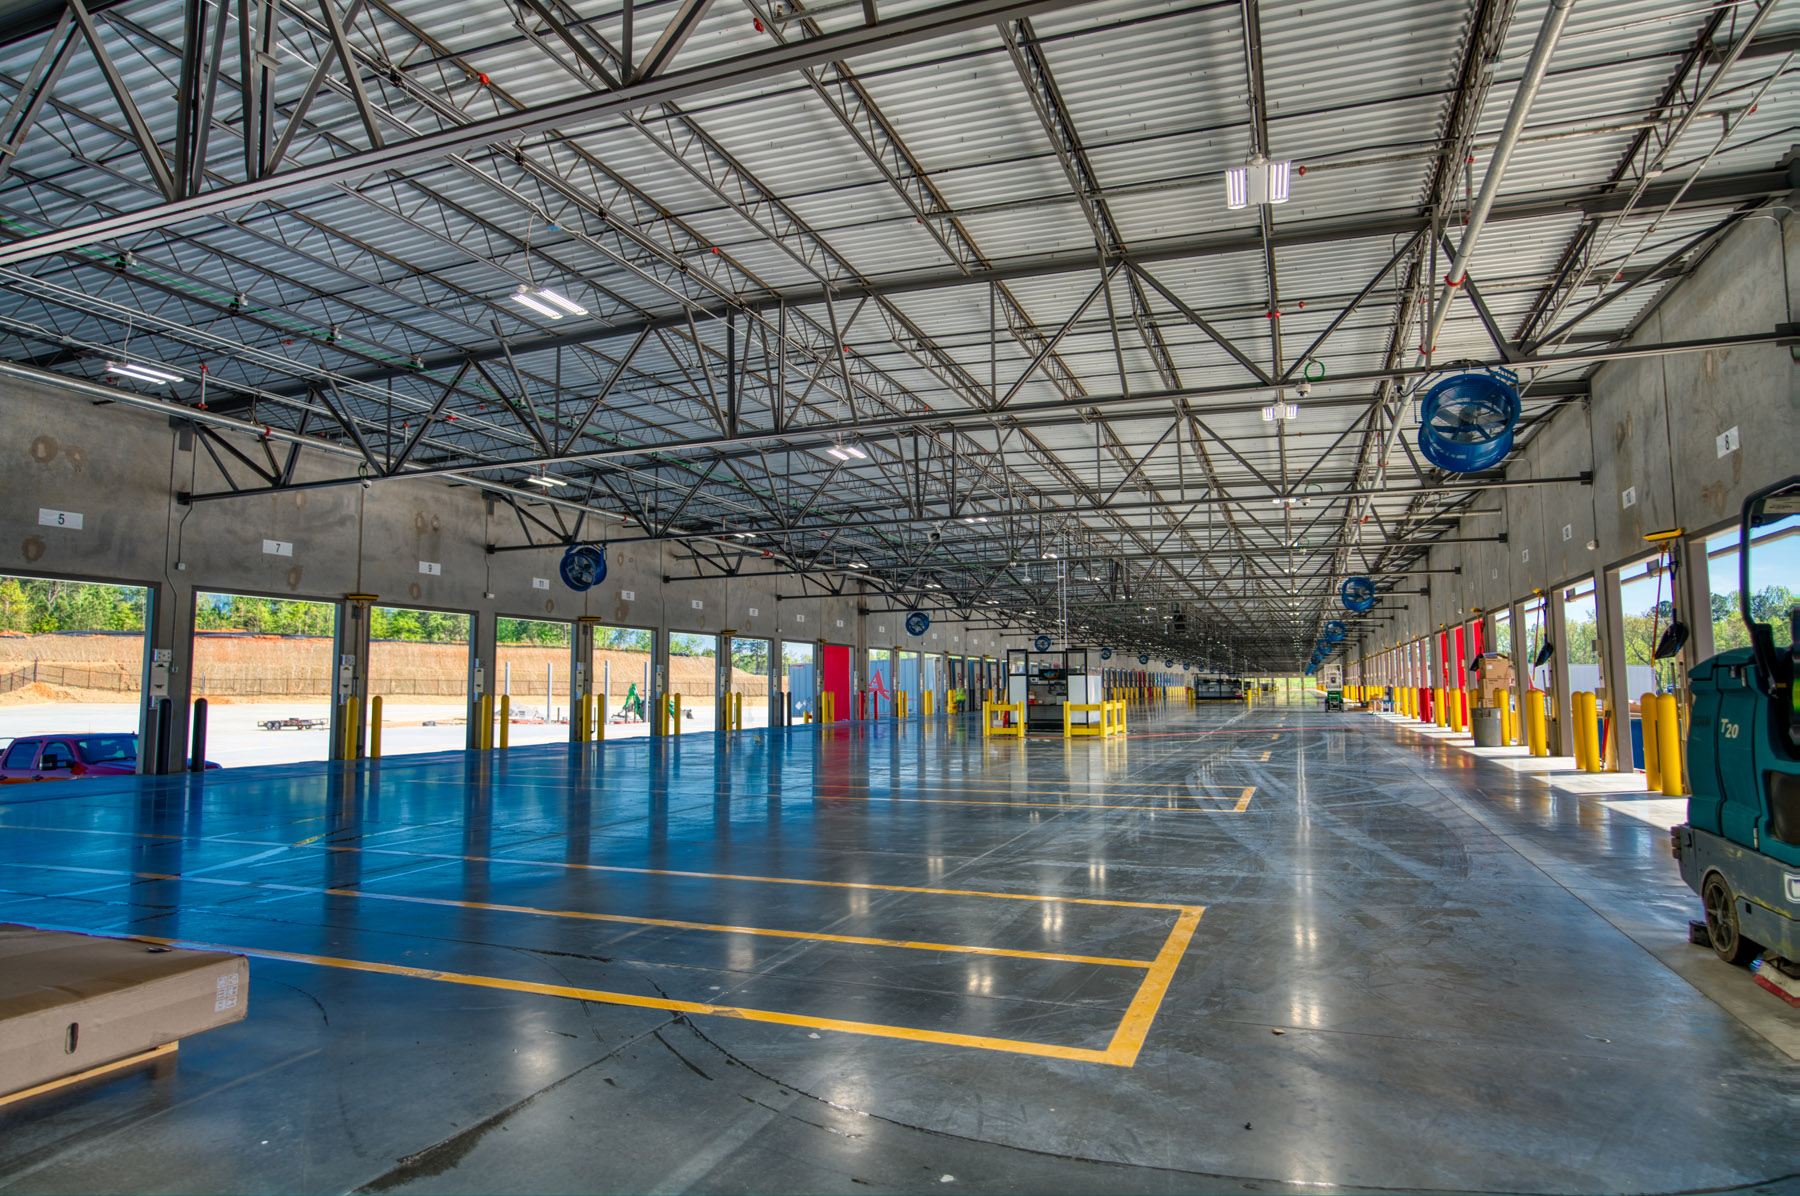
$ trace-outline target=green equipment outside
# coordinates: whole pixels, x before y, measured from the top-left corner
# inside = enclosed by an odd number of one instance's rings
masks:
[[[1686,745],[1691,790],[1687,823],[1672,828],[1673,847],[1684,880],[1702,899],[1706,933],[1693,926],[1694,941],[1705,941],[1725,961],[1738,965],[1762,956],[1758,983],[1780,993],[1775,981],[1792,988],[1800,959],[1800,684],[1800,605],[1788,611],[1756,611],[1752,605],[1751,556],[1757,541],[1767,553],[1771,539],[1800,532],[1800,474],[1749,495],[1741,513],[1739,551],[1739,612],[1750,632],[1751,647],[1731,649],[1703,661],[1689,674],[1693,703]],[[1778,646],[1774,627],[1756,614],[1786,623],[1788,643]]]
[[[644,699],[639,693],[637,685],[634,681],[629,686],[620,708],[621,712],[630,715],[636,722],[643,722],[645,718]]]

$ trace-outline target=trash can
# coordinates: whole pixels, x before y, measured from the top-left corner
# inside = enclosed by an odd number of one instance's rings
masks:
[[[1471,713],[1471,728],[1475,747],[1496,747],[1503,746],[1503,729],[1502,710],[1497,707],[1475,707]]]

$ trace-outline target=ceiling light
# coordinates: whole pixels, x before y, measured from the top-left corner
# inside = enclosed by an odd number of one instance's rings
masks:
[[[1270,406],[1264,406],[1261,410],[1262,418],[1265,422],[1296,419],[1298,415],[1298,406],[1294,404],[1279,404]]]
[[[1228,209],[1237,210],[1255,204],[1280,204],[1289,201],[1290,161],[1270,161],[1258,155],[1242,166],[1226,170],[1226,205]]]
[[[859,560],[851,562],[851,567],[854,569],[867,569],[868,565],[864,562]]]
[[[866,459],[868,454],[852,443],[846,443],[841,446],[844,452],[850,456],[859,459]]]
[[[535,298],[561,309],[569,315],[582,316],[589,314],[588,310],[552,289],[548,288],[542,288],[535,292]]]
[[[564,313],[542,301],[535,296],[526,292],[526,288],[522,284],[511,297],[513,301],[548,318],[553,320],[562,318]]]
[[[566,486],[570,483],[562,478],[541,473],[537,475],[532,475],[524,479],[527,483],[548,487],[557,487]]]
[[[107,361],[107,371],[160,385],[170,384],[182,380],[182,375],[152,367],[133,363]]]
[[[827,449],[828,454],[834,458],[841,461],[845,461],[849,460],[851,455],[844,448],[837,446],[832,446]]]

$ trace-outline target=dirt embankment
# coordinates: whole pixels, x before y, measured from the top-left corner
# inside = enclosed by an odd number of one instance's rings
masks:
[[[134,634],[40,635],[0,634],[0,705],[54,702],[114,702],[133,699],[141,684],[142,638]],[[222,701],[329,695],[335,682],[330,638],[200,634],[195,639],[193,696]],[[389,696],[461,699],[467,688],[468,646],[379,640],[371,646],[371,692]],[[560,647],[499,645],[496,689],[510,666],[513,693],[542,692],[554,672],[556,689],[567,698],[569,651]],[[634,682],[642,692],[647,654],[604,650],[595,653],[595,690],[610,671],[610,696],[623,696]],[[670,660],[671,691],[689,697],[714,697],[714,659],[676,656]],[[757,698],[767,693],[767,677],[733,669],[731,689]]]

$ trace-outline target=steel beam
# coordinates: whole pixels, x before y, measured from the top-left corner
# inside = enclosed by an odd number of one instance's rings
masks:
[[[570,126],[590,126],[600,120],[653,105],[760,82],[837,59],[888,51],[1024,15],[1073,7],[1084,0],[953,0],[946,4],[883,21],[634,82],[615,91],[578,96],[435,131],[324,162],[308,164],[118,216],[20,240],[0,248],[0,267],[106,241],[139,235],[205,216],[243,209],[249,205],[434,162],[499,142]]]

